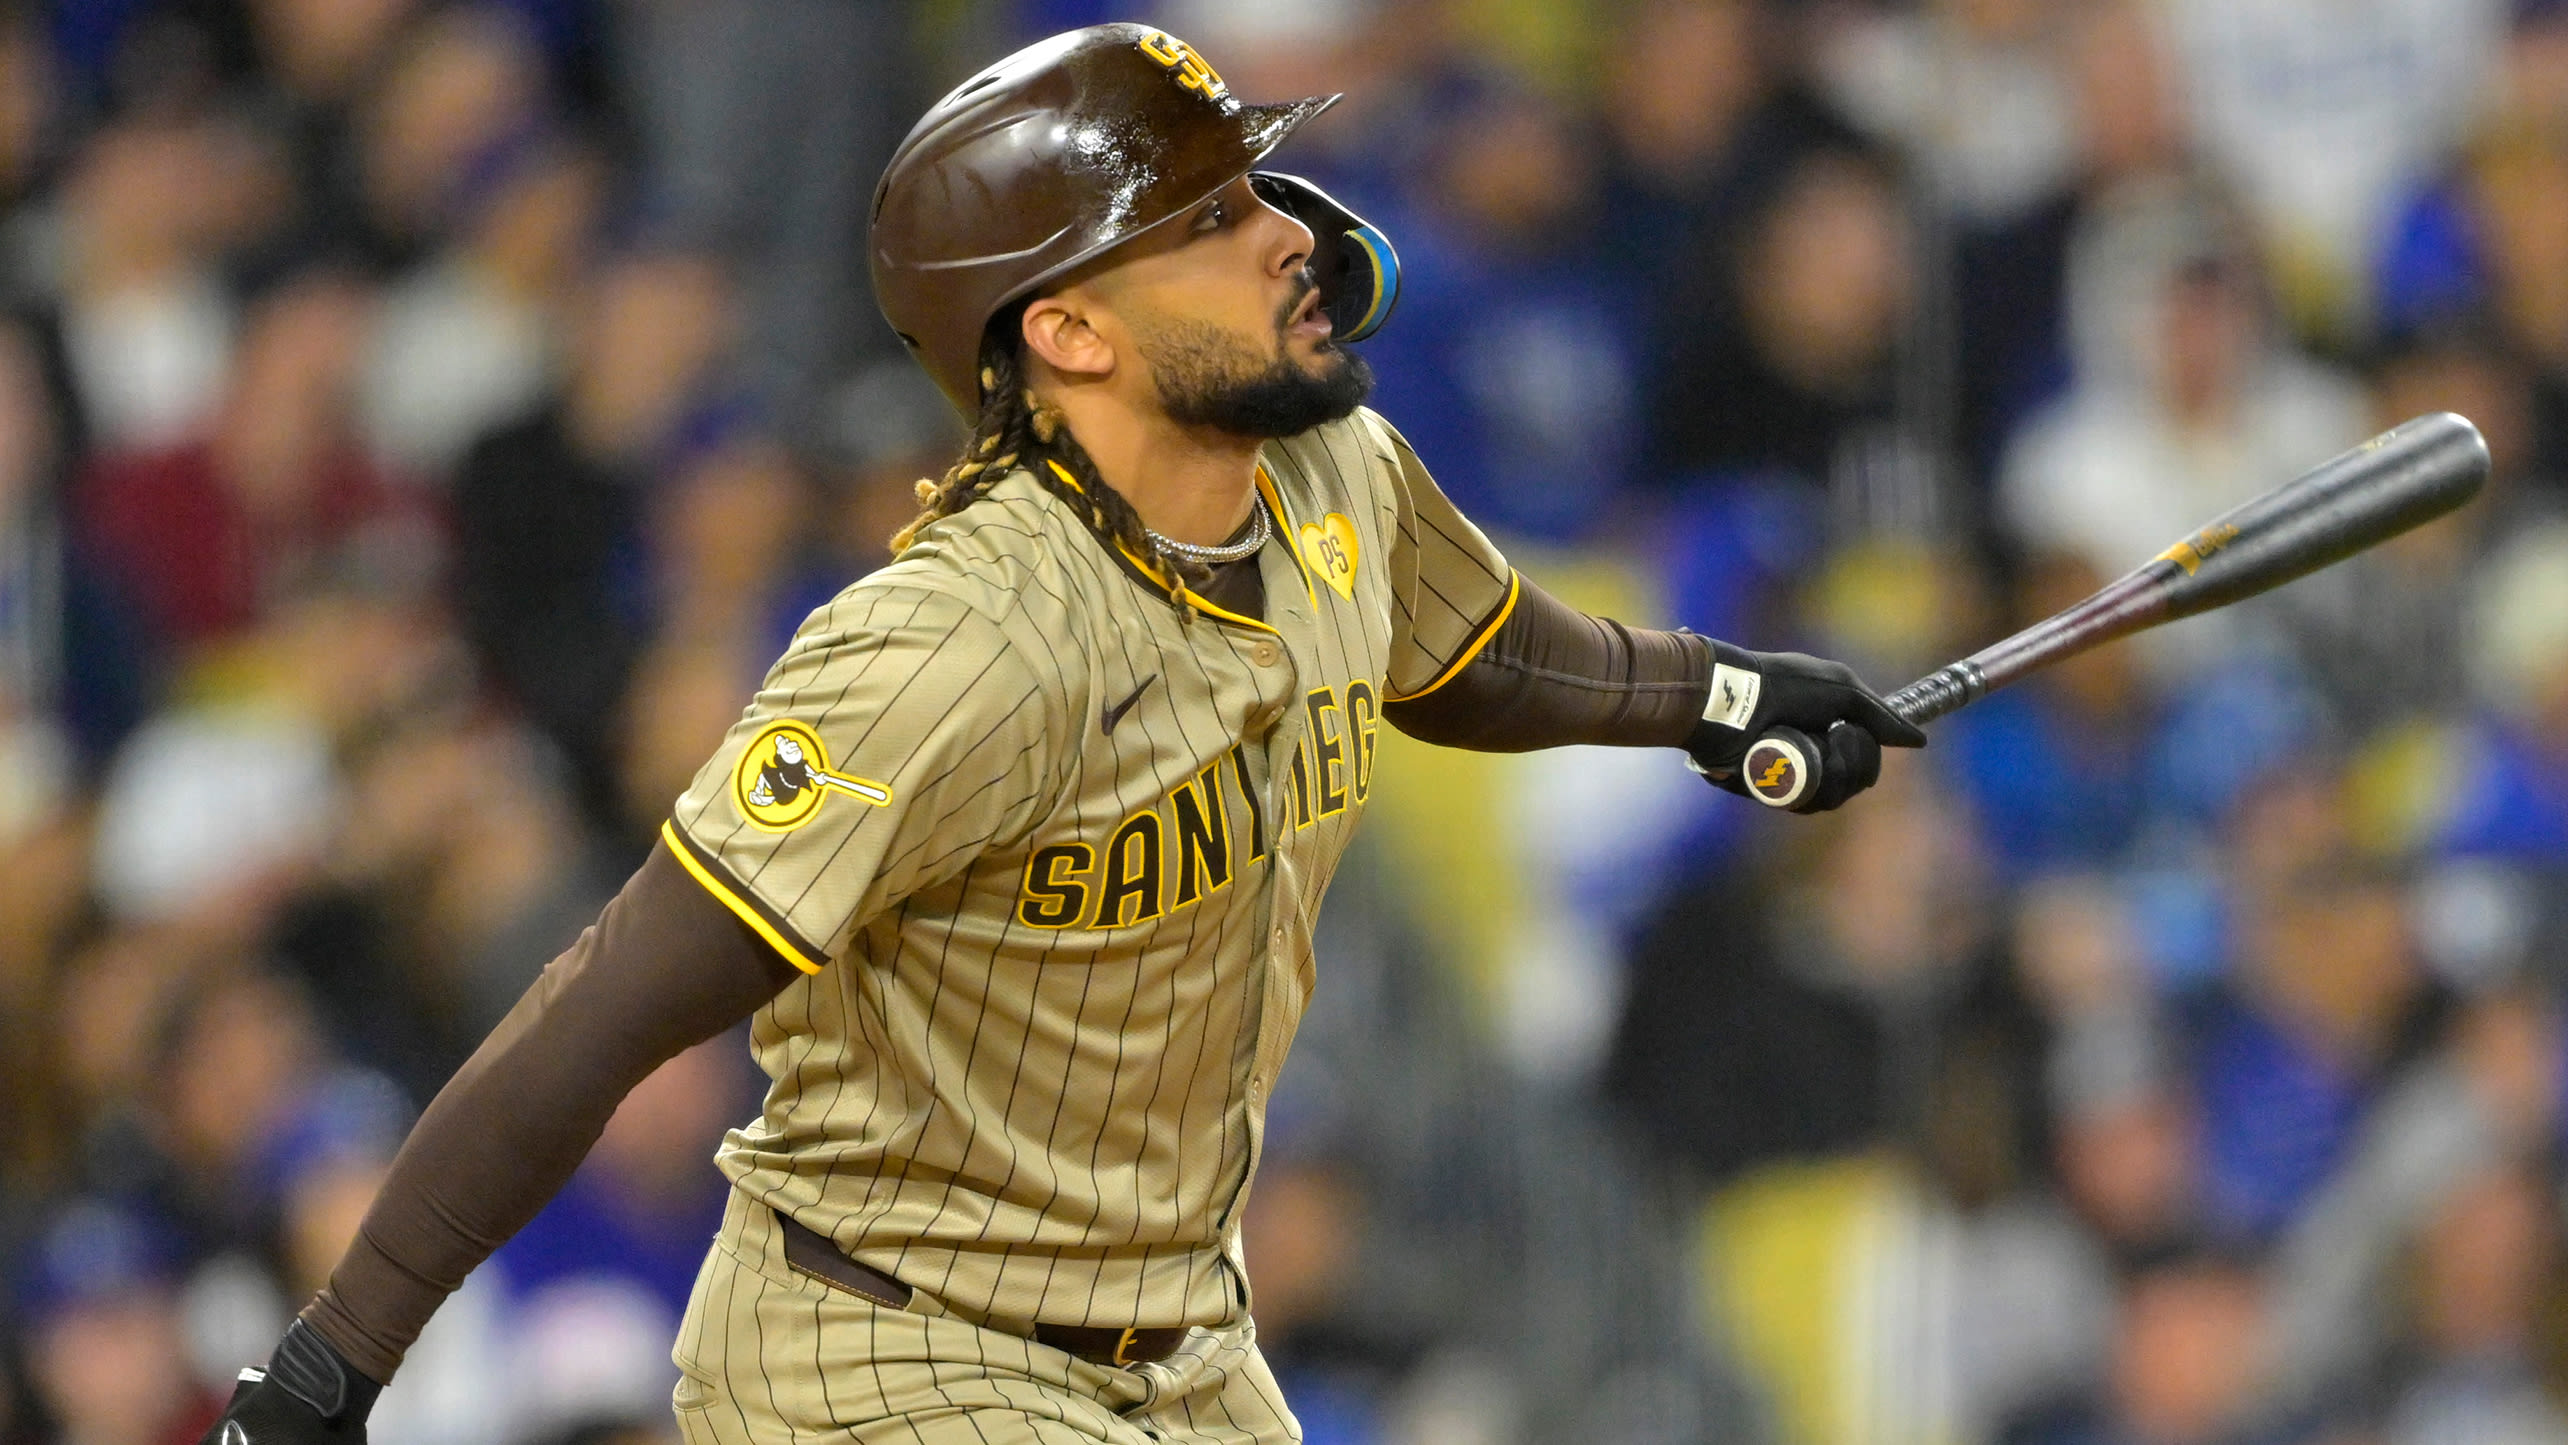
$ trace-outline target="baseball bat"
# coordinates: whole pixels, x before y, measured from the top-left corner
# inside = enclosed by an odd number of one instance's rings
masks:
[[[2450,412],[2415,418],[2218,517],[2119,579],[2074,605],[1889,694],[1884,702],[1901,717],[1922,726],[2042,668],[2110,641],[2168,622],[2203,613],[2273,589],[2451,512],[2478,493],[2491,466],[2485,441],[2471,421]],[[1769,806],[1788,809],[1816,790],[1822,754],[1807,735],[1784,726],[1763,733],[1741,762],[1750,793]]]

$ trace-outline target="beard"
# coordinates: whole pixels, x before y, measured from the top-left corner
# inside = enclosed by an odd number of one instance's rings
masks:
[[[1290,437],[1350,415],[1368,396],[1374,377],[1363,359],[1331,342],[1319,347],[1317,372],[1307,370],[1290,355],[1288,335],[1291,319],[1313,286],[1306,281],[1277,313],[1275,351],[1264,357],[1240,335],[1201,321],[1172,322],[1141,338],[1140,349],[1149,364],[1165,413],[1174,421],[1262,441]]]

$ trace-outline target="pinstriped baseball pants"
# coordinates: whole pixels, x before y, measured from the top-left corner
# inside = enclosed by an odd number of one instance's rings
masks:
[[[1218,1333],[1199,1329],[1168,1361],[1128,1369],[1108,1368],[947,1313],[924,1293],[906,1310],[888,1309],[789,1269],[771,1213],[735,1192],[697,1283],[672,1353],[681,1375],[674,1399],[677,1422],[688,1445],[783,1445],[821,1435],[866,1445],[1297,1445],[1302,1434],[1256,1347],[1252,1322]]]

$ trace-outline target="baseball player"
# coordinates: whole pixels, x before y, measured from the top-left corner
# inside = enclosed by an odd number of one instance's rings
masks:
[[[1370,377],[1342,341],[1377,326],[1397,284],[1389,243],[1310,184],[1255,167],[1333,98],[1245,105],[1198,53],[1162,31],[1115,24],[1053,37],[975,76],[929,111],[895,155],[875,197],[869,245],[881,307],[975,433],[884,567],[812,614],[667,822],[652,857],[428,1107],[333,1279],[239,1391],[209,1443],[270,1445],[362,1439],[366,1410],[440,1300],[556,1192],[627,1089],[676,1052],[747,1018],[769,1095],[716,1156],[734,1189],[675,1344],[677,1422],[692,1445],[831,1439],[928,1445],[1293,1441],[1300,1432],[1258,1353],[1238,1220],[1259,1162],[1267,1100],[1314,985],[1313,916],[1370,794],[1380,728],[1492,751],[1587,743],[1674,747],[1734,791],[1750,740],[1777,723],[1820,737],[1828,765],[1803,805],[1831,808],[1876,778],[1880,746],[1924,741],[1839,665],[1585,617],[1523,579],[1445,497],[1395,429],[1360,406]]]

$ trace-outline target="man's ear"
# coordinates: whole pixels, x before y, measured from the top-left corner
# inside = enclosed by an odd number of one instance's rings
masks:
[[[1028,304],[1021,324],[1024,344],[1064,379],[1101,380],[1114,373],[1117,359],[1114,347],[1091,321],[1091,303],[1074,287],[1053,295],[1039,298]]]

